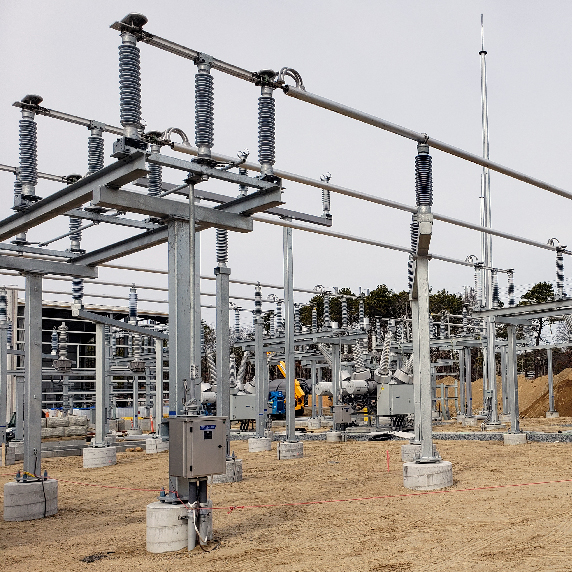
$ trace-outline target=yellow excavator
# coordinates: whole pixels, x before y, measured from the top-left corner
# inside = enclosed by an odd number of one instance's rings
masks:
[[[304,412],[305,394],[298,380],[295,378],[295,416],[303,415]],[[281,361],[276,365],[284,377],[285,379],[286,377],[285,361]]]

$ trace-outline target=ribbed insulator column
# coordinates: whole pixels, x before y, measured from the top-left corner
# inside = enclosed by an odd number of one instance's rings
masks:
[[[313,306],[312,311],[312,332],[315,333],[318,331],[318,319],[317,308]]]
[[[511,307],[515,306],[515,295],[514,278],[514,274],[512,270],[507,273],[508,285],[508,306]]]
[[[68,339],[68,328],[63,321],[62,324],[58,327],[59,337],[59,359],[64,360],[62,359],[67,359]]]
[[[346,297],[342,297],[341,302],[341,308],[342,328],[347,330],[348,326],[348,310],[347,299]]]
[[[224,229],[216,229],[216,257],[218,266],[226,266],[228,262],[228,231]]]
[[[564,247],[558,247],[556,251],[556,270],[557,292],[557,299],[561,300],[567,297],[564,291],[564,274],[563,251]]]

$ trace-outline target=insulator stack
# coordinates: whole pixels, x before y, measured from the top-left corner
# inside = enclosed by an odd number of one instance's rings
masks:
[[[282,310],[282,302],[283,301],[279,300],[276,303],[276,312],[275,316],[276,322],[275,326],[277,335],[281,335],[283,329]]]
[[[330,308],[330,298],[328,293],[325,293],[323,302],[324,304],[324,328],[328,330],[331,329]]]
[[[58,342],[59,338],[57,328],[58,327],[54,326],[51,335],[51,355],[53,356],[57,356],[58,354]]]
[[[162,166],[152,163],[147,164],[148,172],[148,196],[159,196],[163,192],[162,183]],[[150,146],[150,153],[160,153],[161,146],[153,142]]]
[[[429,149],[428,145],[418,144],[418,154],[415,159],[415,179],[416,201],[417,206],[426,206],[431,207],[433,203],[432,174],[432,159],[429,153]]]
[[[333,361],[333,357],[331,349],[325,344],[319,342],[318,347],[319,351],[320,351],[328,363],[330,367],[332,367]]]
[[[397,324],[396,333],[396,338],[401,344],[403,341],[403,324],[404,323],[400,322]]]
[[[6,291],[4,288],[0,289],[0,323],[7,323],[7,295]]]
[[[14,207],[16,207],[20,205],[22,192],[22,184],[18,177],[15,178],[13,190],[14,194]]]
[[[376,318],[376,336],[378,345],[381,342],[382,338],[382,333],[381,320],[378,318]]]
[[[411,354],[405,363],[403,367],[403,371],[408,374],[412,374],[413,370],[413,354]]]
[[[132,355],[135,360],[140,360],[142,353],[142,336],[136,333],[131,336],[132,342]]]
[[[446,327],[444,319],[444,317],[443,315],[439,325],[439,331],[440,339],[444,340],[447,336],[446,335]]]
[[[477,307],[481,306],[482,304],[483,289],[482,282],[482,273],[476,270],[475,273],[476,286],[477,296]]]
[[[295,333],[301,333],[300,313],[300,309],[298,305],[294,305],[294,329]]]
[[[121,123],[124,128],[124,136],[132,138],[139,138],[139,130],[141,127],[141,91],[140,68],[140,51],[137,45],[137,40],[135,36],[128,32],[121,33],[122,43],[119,47],[119,72],[120,94],[120,117]]]
[[[359,342],[353,345],[352,350],[356,371],[363,371],[365,368],[363,354],[361,346]]]
[[[13,326],[12,322],[8,321],[7,340],[7,344],[9,348],[12,348],[13,334]]]
[[[262,312],[262,303],[261,288],[258,284],[255,288],[255,309],[254,318],[255,320],[261,318]]]
[[[557,299],[561,300],[567,297],[564,291],[564,274],[563,251],[563,247],[558,247],[556,251],[556,270],[557,292]]]
[[[348,311],[347,298],[343,297],[342,296],[341,305],[341,312],[342,324],[342,328],[347,329],[348,327]]]
[[[270,320],[269,323],[269,334],[271,338],[274,338],[276,334],[275,320],[275,316],[273,315]]]
[[[498,274],[497,269],[491,269],[493,293],[492,291],[492,304],[493,308],[499,308],[499,295]]]
[[[79,278],[72,278],[72,297],[74,304],[82,305],[83,298],[84,292],[84,284],[83,279]]]
[[[234,355],[231,355],[229,359],[229,383],[231,388],[236,386],[236,361]]]
[[[101,129],[95,128],[91,130],[91,134],[88,138],[88,175],[96,172],[100,170],[104,167],[104,142]]]
[[[358,309],[359,315],[359,321],[360,329],[365,330],[365,304],[363,298],[359,298],[359,305]]]
[[[463,334],[466,335],[468,334],[468,313],[466,305],[463,305],[462,316],[462,320]]]
[[[262,175],[273,175],[273,167],[275,160],[275,101],[273,95],[273,89],[269,86],[262,86],[261,91],[261,95],[258,100],[258,157],[261,168]]]
[[[392,334],[389,330],[385,337],[383,344],[382,352],[380,360],[380,371],[382,376],[386,376],[389,375],[389,371],[390,355]]]
[[[133,285],[130,289],[129,298],[129,323],[137,325],[138,310],[137,312],[137,302],[138,298],[136,289]]]
[[[241,386],[244,384],[244,380],[247,366],[251,353],[250,351],[245,351],[243,354],[239,369],[237,375],[237,385]]]
[[[508,281],[508,296],[509,300],[508,302],[508,306],[511,307],[515,306],[515,294],[514,279],[514,275],[512,271],[509,271],[507,275]]]
[[[239,197],[241,197],[246,196],[248,192],[248,188],[247,186],[243,184],[239,184]],[[239,170],[239,174],[245,176],[249,173],[248,172],[247,169],[240,167]]]
[[[217,264],[220,266],[226,266],[228,259],[228,231],[224,229],[216,229],[216,252]]]
[[[235,317],[235,334],[236,338],[239,338],[241,333],[240,324],[240,311],[239,307],[234,309]]]
[[[318,319],[317,308],[313,306],[312,311],[312,332],[315,333],[318,331]]]
[[[22,118],[19,122],[19,156],[20,160],[19,173],[18,177],[22,185],[22,198],[26,199],[35,195],[35,187],[37,183],[37,126],[34,117],[34,113],[27,110],[22,110]]]
[[[436,337],[436,328],[432,317],[430,315],[429,322],[429,330],[430,338],[432,339]]]
[[[322,189],[322,197],[323,215],[325,216],[330,214],[330,191],[326,189]]]
[[[198,153],[199,157],[210,157],[212,148],[214,141],[214,94],[213,79],[210,73],[210,64],[201,61],[198,65],[198,71],[195,77],[195,143],[198,149]]]
[[[81,240],[82,236],[81,225],[81,219],[74,217],[70,217],[69,222],[70,251],[75,252],[81,251]]]
[[[65,323],[61,322],[63,323],[58,327],[59,337],[59,360],[67,359],[68,337],[68,329]]]
[[[215,363],[214,352],[210,351],[212,352],[207,352],[207,365],[209,376],[209,380],[212,385],[217,383],[216,365]]]

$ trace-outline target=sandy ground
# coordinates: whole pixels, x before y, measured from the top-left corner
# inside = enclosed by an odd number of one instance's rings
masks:
[[[572,478],[572,444],[533,444],[510,448],[496,442],[437,442],[443,458],[453,463],[455,482],[450,492],[409,496],[402,484],[402,464],[399,459],[401,442],[346,442],[342,444],[306,441],[304,459],[277,462],[276,452],[249,454],[245,442],[232,442],[244,465],[244,481],[210,488],[215,507],[395,495],[389,498],[299,506],[214,511],[214,526],[218,547],[208,554],[199,550],[151,556],[145,549],[145,506],[155,500],[156,493],[91,487],[60,482],[59,515],[42,520],[22,523],[0,522],[0,569],[27,572],[45,570],[148,571],[162,572],[193,569],[200,572],[293,571],[395,572],[456,570],[489,571],[533,570],[568,571],[572,569],[572,482],[466,491],[460,489]],[[166,483],[168,454],[123,453],[114,467],[84,470],[78,457],[45,460],[44,465],[53,477],[77,482],[155,489]],[[106,558],[92,563],[81,562],[85,556],[112,551]],[[390,452],[390,472],[386,463],[386,450]],[[0,477],[0,485],[10,478]]]

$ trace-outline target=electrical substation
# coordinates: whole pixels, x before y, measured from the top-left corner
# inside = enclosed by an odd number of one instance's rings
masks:
[[[153,33],[153,20],[133,12],[110,26],[119,39],[119,121],[73,112],[35,94],[15,94],[14,113],[19,119],[19,164],[0,164],[0,171],[13,173],[13,214],[0,221],[0,273],[6,285],[0,289],[0,443],[2,454],[4,528],[56,516],[65,523],[70,509],[60,510],[60,497],[73,493],[79,511],[83,494],[59,463],[73,463],[84,485],[108,487],[115,498],[133,490],[146,521],[137,530],[147,559],[158,553],[211,553],[222,543],[232,545],[235,532],[227,520],[244,508],[240,528],[249,529],[248,508],[266,510],[275,523],[284,517],[269,508],[329,503],[385,498],[386,489],[339,488],[336,499],[293,486],[320,453],[326,456],[322,479],[333,481],[327,470],[348,456],[342,477],[378,465],[398,473],[394,497],[403,497],[402,510],[427,494],[488,485],[468,474],[480,464],[456,465],[455,446],[479,446],[481,451],[502,445],[503,455],[572,440],[572,431],[563,431],[565,397],[552,361],[572,345],[572,300],[565,290],[564,257],[572,254],[558,238],[525,238],[492,226],[490,172],[572,200],[571,192],[490,160],[485,39],[480,47],[483,154],[476,154],[311,92],[312,78],[291,67],[251,71]],[[334,184],[328,172],[318,179],[278,169],[276,123],[291,120],[275,113],[284,97],[407,139],[411,146],[410,195],[399,202]],[[372,296],[377,283],[353,293],[342,286],[346,279],[341,268],[338,285],[309,285],[296,274],[294,240],[301,251],[308,232],[403,254],[402,266],[390,270],[403,276],[404,303],[399,311],[381,313]],[[149,50],[161,50],[178,59],[185,74],[194,65],[194,126],[188,112],[173,114],[173,126],[149,131],[142,118],[142,62]],[[214,83],[222,73],[249,84],[258,114],[258,152],[214,152]],[[433,212],[433,154],[442,153],[482,167],[480,224]],[[397,245],[348,234],[336,227],[335,195],[411,214],[410,244]],[[544,251],[556,260],[555,287],[548,298],[519,304],[514,290],[519,268],[494,266],[492,237]],[[233,277],[229,245],[237,233],[253,233],[267,224],[282,227],[283,283],[269,284],[259,281],[256,261]],[[39,172],[37,130],[49,131],[54,119],[86,132],[86,164],[76,166],[78,175]],[[525,372],[525,357],[533,354],[545,364],[547,405],[541,413],[550,430],[528,429],[518,391]],[[432,311],[431,261],[463,267],[469,283],[455,307]],[[435,221],[479,234],[481,253],[459,259],[431,250]],[[322,213],[289,209],[288,183],[302,184],[322,195]],[[163,475],[150,490],[144,465],[133,465],[126,485],[112,473],[135,451]],[[120,258],[164,244],[169,248],[166,262],[132,267]],[[216,263],[213,276],[201,274],[201,232],[216,228],[216,249],[205,264]],[[258,475],[284,494],[272,504],[248,484]],[[541,340],[543,319],[559,326],[565,337]],[[122,288],[125,295],[91,294],[83,291],[87,285]],[[117,227],[132,233],[111,244],[102,229]],[[57,219],[63,232],[53,237],[40,233],[41,226]],[[164,306],[147,308],[145,291],[159,292]],[[97,229],[98,248],[87,249],[83,238]],[[205,304],[205,283],[216,283],[215,299]],[[164,286],[145,285],[146,272],[161,277]],[[59,182],[61,190],[45,195],[43,181]],[[336,505],[328,505],[330,526],[339,526]],[[101,268],[130,279],[102,280]],[[232,295],[236,284],[249,287],[250,296]],[[215,311],[214,325],[204,320],[204,308]],[[103,148],[106,135],[116,138],[112,148]],[[23,277],[23,287],[10,285],[11,277]],[[357,446],[371,452],[362,460]],[[526,400],[527,411],[541,401]],[[49,301],[66,293],[68,301]]]

